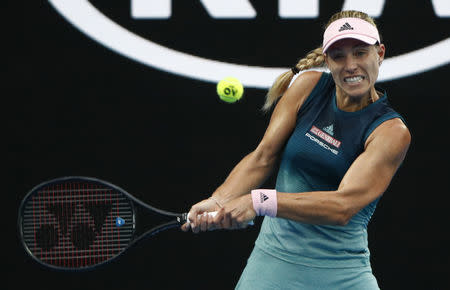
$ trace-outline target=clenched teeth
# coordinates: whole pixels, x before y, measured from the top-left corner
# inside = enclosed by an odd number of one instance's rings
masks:
[[[353,83],[358,82],[364,79],[363,78],[362,76],[354,76],[356,77],[352,77],[344,78],[344,81],[348,83]]]

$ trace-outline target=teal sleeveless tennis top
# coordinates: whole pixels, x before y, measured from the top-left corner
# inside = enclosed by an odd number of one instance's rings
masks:
[[[336,190],[346,172],[356,158],[363,152],[365,141],[377,126],[389,119],[402,117],[390,107],[386,94],[370,105],[356,112],[346,112],[339,109],[336,104],[336,94],[334,82],[330,73],[323,73],[317,84],[300,109],[298,114],[296,126],[284,149],[276,182],[276,191],[283,192],[300,193],[302,192]],[[370,265],[368,243],[367,226],[377,204],[377,199],[358,212],[346,226],[312,225],[281,218],[265,217],[258,237],[255,246],[272,255],[288,262],[316,267],[331,268],[357,267]]]

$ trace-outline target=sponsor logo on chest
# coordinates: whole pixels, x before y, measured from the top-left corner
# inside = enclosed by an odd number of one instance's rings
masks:
[[[331,125],[329,126],[324,128],[323,132],[321,129],[320,129],[315,126],[312,126],[312,128],[310,130],[312,133],[319,137],[323,140],[337,148],[339,148],[341,144],[341,142],[328,134],[324,132],[325,131],[327,131],[329,133],[333,134],[333,125]]]
[[[340,152],[338,150],[341,145],[341,141],[338,140],[333,137],[334,133],[334,125],[332,124],[328,126],[327,126],[322,129],[320,129],[317,127],[313,125],[309,131],[304,135],[316,143],[320,146],[336,155]],[[334,148],[330,147],[330,145],[334,147],[336,148]],[[326,143],[322,142],[325,141]]]

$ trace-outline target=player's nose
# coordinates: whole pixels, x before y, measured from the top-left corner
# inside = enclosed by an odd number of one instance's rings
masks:
[[[357,60],[354,57],[350,56],[345,57],[344,68],[348,73],[352,73],[356,71],[358,66]]]

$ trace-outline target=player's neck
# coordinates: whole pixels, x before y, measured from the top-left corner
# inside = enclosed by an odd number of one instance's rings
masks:
[[[362,95],[358,96],[351,96],[343,90],[337,86],[336,89],[336,104],[339,109],[343,111],[350,112],[355,112],[360,110],[366,107],[380,98],[376,91],[374,87],[373,87],[366,93]]]

